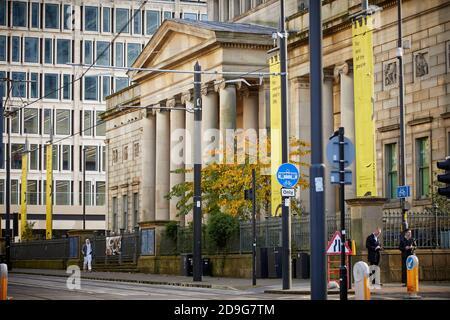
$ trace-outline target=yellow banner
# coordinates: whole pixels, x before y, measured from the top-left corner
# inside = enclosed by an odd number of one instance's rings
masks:
[[[271,153],[271,206],[272,216],[276,215],[278,206],[282,204],[281,190],[282,187],[276,179],[277,168],[282,164],[281,121],[281,78],[278,74],[277,76],[271,75],[270,78],[270,124],[271,132],[270,130]],[[280,66],[279,55],[271,57],[269,63],[271,73],[280,73]],[[281,209],[277,212],[281,215]]]
[[[47,173],[46,184],[46,239],[52,239],[52,186],[53,182],[52,177],[52,145],[50,144],[46,146],[46,169]]]
[[[20,211],[21,215],[20,231],[19,238],[22,239],[22,236],[25,230],[25,228],[27,221],[27,165],[28,153],[26,152],[22,154],[22,166],[21,187],[21,207]]]
[[[368,196],[377,196],[376,179],[376,171],[374,119],[374,109],[373,105],[374,93],[373,33],[372,19],[370,16],[354,22],[352,28],[354,72],[354,90],[355,120],[356,188],[357,197]]]

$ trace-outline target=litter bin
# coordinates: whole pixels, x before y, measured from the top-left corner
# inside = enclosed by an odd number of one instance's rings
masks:
[[[268,277],[271,278],[282,278],[282,247],[271,247],[273,248],[268,248]]]
[[[310,257],[308,253],[303,252],[299,252],[297,253],[296,266],[296,278],[301,279],[306,279],[310,278]]]
[[[182,276],[193,276],[193,255],[191,254],[181,254],[180,259],[181,257],[181,266]]]
[[[263,248],[259,247],[261,248],[257,248],[256,255],[256,274],[257,278],[268,278],[268,248]]]
[[[202,261],[202,268],[203,276],[211,276],[211,266],[210,259],[208,258],[203,258]]]

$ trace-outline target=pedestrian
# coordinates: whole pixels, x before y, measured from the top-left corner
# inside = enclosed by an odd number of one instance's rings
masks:
[[[368,251],[368,259],[369,265],[374,265],[378,267],[380,262],[381,253],[382,247],[379,238],[381,234],[381,228],[377,227],[374,232],[367,237],[366,242],[366,247]],[[374,285],[375,283],[375,278],[374,276],[373,283]],[[374,272],[379,268],[375,268]]]
[[[401,252],[402,274],[402,280],[403,286],[406,286],[407,279],[406,270],[406,261],[408,257],[408,256],[413,255],[415,254],[415,250],[417,246],[416,240],[412,237],[412,233],[411,229],[406,229],[401,237],[399,248]]]
[[[92,270],[92,246],[90,242],[89,238],[87,238],[82,248],[82,253],[84,257],[83,270],[86,271],[86,268],[90,273]]]

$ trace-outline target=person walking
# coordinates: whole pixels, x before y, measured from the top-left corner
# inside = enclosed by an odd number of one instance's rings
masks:
[[[416,254],[415,253],[415,249],[416,251],[417,245],[416,240],[412,237],[412,233],[411,229],[406,229],[401,237],[399,248],[401,252],[402,274],[402,280],[403,286],[406,286],[407,281],[406,268],[406,259],[407,261],[408,256]]]
[[[381,228],[377,227],[374,232],[367,237],[366,242],[366,247],[368,251],[368,259],[369,265],[373,265],[378,267],[380,262],[381,252],[382,248],[380,243],[379,238],[381,234]],[[375,283],[375,278],[374,276],[373,283],[374,285]],[[374,268],[377,269],[379,268]]]
[[[90,273],[92,270],[92,246],[90,242],[89,238],[87,238],[82,248],[82,252],[84,257],[83,270],[86,271],[86,268]]]

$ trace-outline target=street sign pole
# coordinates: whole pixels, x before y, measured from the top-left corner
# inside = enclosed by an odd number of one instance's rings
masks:
[[[252,172],[252,236],[253,240],[252,249],[252,282],[253,286],[256,286],[256,171],[253,167]]]
[[[345,226],[345,170],[344,147],[344,127],[339,127],[339,160],[340,192],[340,202],[341,224],[341,255],[340,278],[340,300],[347,300],[347,270],[346,265],[345,242],[346,233]]]
[[[321,13],[322,1],[309,0],[310,26],[309,32],[310,64],[310,81],[311,103],[311,137],[311,156],[310,179],[310,204],[311,209],[310,218],[311,268],[311,300],[327,300],[327,284],[325,244],[325,212],[324,199],[325,201],[324,175],[325,167],[323,162],[322,139],[322,91],[323,79],[322,56],[322,28]]]

